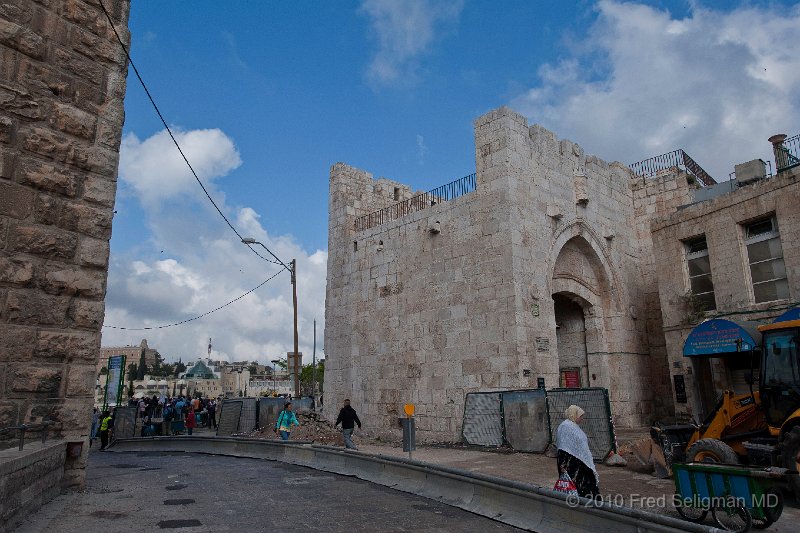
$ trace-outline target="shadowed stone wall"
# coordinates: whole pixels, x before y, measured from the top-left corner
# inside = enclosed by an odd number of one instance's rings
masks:
[[[126,58],[99,3],[91,0],[18,0],[0,3],[0,427],[49,419],[56,421],[49,431],[69,441],[87,441],[104,309],[119,148],[124,117],[123,101],[126,84]],[[104,1],[124,42],[129,42],[128,24],[129,0]],[[79,458],[68,459],[62,482],[67,486],[83,484],[87,445]]]

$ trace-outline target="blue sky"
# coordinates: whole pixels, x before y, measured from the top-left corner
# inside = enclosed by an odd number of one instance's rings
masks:
[[[191,1],[133,1],[130,15],[131,55],[163,114],[211,194],[240,232],[260,239],[284,260],[298,258],[301,350],[310,355],[313,319],[317,319],[318,355],[322,345],[327,234],[328,168],[341,161],[424,190],[474,172],[473,119],[504,104],[605,159],[629,163],[682,147],[720,181],[739,163],[757,157],[771,159],[767,137],[776,132],[797,133],[800,128],[800,10],[796,2],[469,2],[378,0],[326,2],[233,2]],[[112,244],[106,325],[138,328],[176,322],[206,312],[242,294],[277,271],[238,242],[185,169],[132,71],[125,101],[126,116]],[[210,336],[216,356],[234,360],[270,360],[291,348],[291,296],[287,273],[231,306],[187,325],[152,331],[104,330],[103,345],[135,344],[145,337],[169,359],[203,356]]]

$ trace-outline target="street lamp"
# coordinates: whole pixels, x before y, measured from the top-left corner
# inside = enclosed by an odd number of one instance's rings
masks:
[[[278,359],[270,361],[273,363],[273,389],[276,395],[277,395],[276,376],[276,366],[279,361]]]
[[[290,272],[293,295],[294,332],[294,343],[295,373],[294,383],[296,396],[300,398],[300,361],[298,361],[298,321],[297,302],[296,279],[296,259],[291,259],[289,267],[284,263],[262,243],[250,237],[246,237],[241,239],[243,243],[248,245],[257,244],[264,248],[276,261]]]

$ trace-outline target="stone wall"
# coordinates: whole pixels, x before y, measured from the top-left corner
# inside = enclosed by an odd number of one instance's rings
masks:
[[[49,441],[45,443],[37,442],[28,443],[22,451],[15,448],[0,451],[0,533],[12,530],[30,514],[35,512],[42,506],[60,493],[64,470],[66,451],[66,443],[62,441]]]
[[[683,342],[701,317],[697,317],[686,298],[689,285],[684,241],[705,234],[708,247],[717,310],[704,313],[705,318],[731,316],[746,320],[768,320],[780,314],[781,309],[800,301],[800,241],[796,238],[800,231],[800,169],[795,168],[771,178],[752,183],[726,195],[691,205],[671,215],[657,218],[651,223],[656,257],[660,258],[658,269],[660,303],[671,373],[684,376],[688,403],[675,403],[676,414],[685,420],[702,415],[695,370],[689,360],[683,356]],[[742,223],[771,214],[777,218],[790,295],[790,299],[756,304],[753,295]],[[712,366],[713,387],[719,393],[732,386],[722,364]],[[673,389],[671,396],[675,402]]]
[[[124,116],[123,101],[126,84],[126,57],[97,1],[40,1],[0,3],[0,427],[49,419],[56,421],[50,431],[70,441],[86,440],[89,428],[104,308],[119,147]],[[127,43],[128,0],[106,1],[118,32]],[[65,485],[82,485],[87,446],[82,457],[68,462],[64,478]]]
[[[362,231],[355,231],[355,218],[394,203],[395,182],[373,179],[369,173],[337,162],[330,171],[328,283],[326,305],[326,405],[337,406],[347,396],[372,427],[393,428],[405,402],[416,403],[419,438],[433,440],[457,440],[460,435],[465,394],[472,392],[534,387],[541,376],[549,387],[559,386],[559,370],[574,363],[558,353],[554,296],[568,299],[583,311],[587,384],[609,388],[616,423],[621,426],[645,426],[671,408],[671,401],[659,402],[655,396],[668,397],[667,366],[660,317],[650,309],[658,295],[648,221],[678,202],[651,200],[655,191],[636,192],[638,181],[625,166],[585,155],[580,146],[557,136],[504,107],[475,120],[477,191]],[[429,231],[437,222],[440,233]]]

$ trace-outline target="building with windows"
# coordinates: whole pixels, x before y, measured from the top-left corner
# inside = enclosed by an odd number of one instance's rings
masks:
[[[607,389],[616,427],[642,427],[658,420],[701,414],[720,386],[739,386],[751,358],[731,357],[718,365],[705,353],[699,366],[682,352],[691,333],[702,339],[698,324],[708,317],[766,320],[800,298],[798,190],[796,163],[800,138],[781,139],[776,148],[776,176],[768,177],[760,160],[736,166],[737,180],[718,183],[681,149],[630,165],[604,161],[505,107],[480,116],[474,123],[476,172],[425,193],[339,162],[330,168],[329,229],[325,339],[325,398],[332,406],[349,397],[378,429],[393,430],[406,402],[416,404],[416,426],[420,440],[459,440],[467,393],[546,387],[601,387]],[[755,343],[739,342],[739,351],[753,351]],[[753,324],[736,326],[746,333]]]
[[[800,166],[787,164],[784,169],[776,156],[779,172],[774,176],[766,175],[764,162],[759,160],[736,166],[736,179],[719,187],[716,195],[713,190],[704,191],[699,201],[692,201],[672,214],[653,220],[652,227],[654,253],[661,258],[658,274],[660,303],[677,418],[701,420],[713,409],[720,393],[729,390],[742,394],[750,391],[748,375],[758,382],[760,336],[755,326],[770,321],[798,303],[800,293]]]
[[[138,365],[141,359],[143,353],[145,358],[145,363],[149,369],[153,368],[159,356],[158,350],[149,347],[146,339],[142,339],[141,343],[137,345],[102,347],[100,357],[97,364],[97,374],[99,375],[102,369],[106,367],[109,357],[119,355],[123,355],[126,357],[125,366],[132,364]]]

